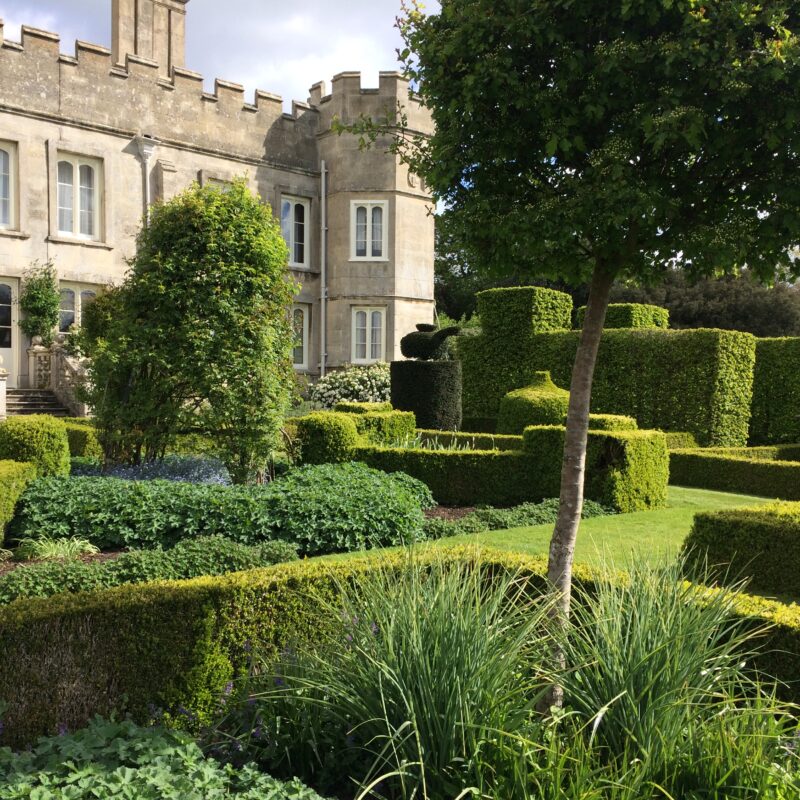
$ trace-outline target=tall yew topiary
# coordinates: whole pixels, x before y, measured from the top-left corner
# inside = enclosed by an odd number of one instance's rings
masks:
[[[279,227],[268,208],[239,179],[224,192],[218,188],[193,186],[167,203],[155,206],[138,239],[138,250],[127,279],[115,299],[116,314],[91,349],[91,396],[106,457],[114,462],[131,463],[161,458],[177,433],[200,433],[213,439],[232,476],[240,483],[259,478],[275,445],[292,386],[291,351],[294,339],[287,312],[295,290],[286,272],[287,252]]]
[[[415,2],[401,20],[407,71],[434,120],[436,132],[429,138],[401,129],[395,141],[408,162],[455,218],[484,269],[509,273],[523,257],[538,263],[542,276],[591,284],[590,297],[572,374],[562,472],[560,512],[550,547],[549,579],[560,594],[562,615],[569,612],[572,561],[581,513],[592,379],[612,282],[625,279],[654,280],[670,266],[696,276],[732,272],[745,264],[762,280],[773,280],[776,270],[797,271],[788,251],[800,243],[800,39],[800,21],[795,2],[776,0],[443,0],[440,12],[426,17]]]

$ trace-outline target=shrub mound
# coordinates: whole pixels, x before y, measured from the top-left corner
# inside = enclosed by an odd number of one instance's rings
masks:
[[[389,365],[385,363],[379,363],[367,366],[352,366],[342,370],[330,372],[314,384],[309,391],[309,399],[322,405],[325,409],[331,409],[339,402],[385,402],[390,400],[390,380]]]
[[[410,490],[410,477],[398,479],[360,464],[309,466],[300,468],[265,486],[221,486],[159,481],[131,481],[103,477],[46,478],[33,481],[20,499],[12,530],[16,538],[43,536],[85,538],[102,549],[174,547],[181,540],[200,536],[219,535],[248,545],[277,539],[293,543],[304,556],[411,542],[421,535],[423,520],[421,497],[432,503],[429,491],[421,484]]]
[[[15,800],[98,797],[104,800],[122,800],[160,798],[240,798],[244,800],[323,800],[316,793],[296,780],[283,783],[262,772],[253,764],[236,767],[225,765],[205,756],[195,741],[186,733],[161,727],[140,727],[129,721],[106,721],[97,718],[83,730],[40,739],[34,748],[26,752],[14,753],[8,748],[0,749],[0,800]]]
[[[63,419],[66,429],[71,457],[81,457],[99,459],[104,455],[95,429],[91,420],[86,418],[67,418]]]
[[[695,516],[694,525],[684,544],[684,549],[687,565],[693,573],[705,576],[706,569],[716,581],[732,584],[748,579],[748,588],[759,592],[800,597],[800,503],[781,502],[759,507],[700,513]]]
[[[11,417],[0,423],[0,460],[10,460],[35,464],[40,476],[68,475],[70,468],[70,452],[66,426],[60,419],[47,415],[31,415],[25,416]]]
[[[64,592],[70,593],[99,590],[121,585],[159,580],[176,580],[218,575],[265,566],[296,559],[297,552],[293,545],[280,541],[266,542],[251,547],[219,536],[205,536],[182,541],[170,550],[142,550],[125,553],[112,560],[85,562],[78,560],[46,561],[20,566],[0,577],[0,603],[9,603],[21,597],[47,597]]]
[[[10,461],[0,461],[0,544],[2,544],[6,525],[12,520],[17,502],[27,485],[36,478],[36,468],[33,464]]]
[[[503,435],[521,435],[526,427],[533,425],[560,425],[565,420],[569,403],[570,392],[553,384],[549,372],[535,372],[528,386],[510,392],[503,397],[500,403],[497,425],[497,433]]]

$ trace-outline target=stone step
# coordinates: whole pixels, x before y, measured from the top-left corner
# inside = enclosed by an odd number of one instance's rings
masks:
[[[45,414],[58,417],[65,417],[70,416],[70,412],[60,403],[55,394],[46,390],[22,390],[16,389],[7,391],[6,412],[8,416],[14,416],[40,414]]]

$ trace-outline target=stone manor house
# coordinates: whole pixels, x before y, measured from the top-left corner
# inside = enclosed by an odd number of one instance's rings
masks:
[[[241,85],[217,79],[213,95],[204,91],[202,76],[184,67],[187,0],[112,0],[112,50],[78,41],[73,54],[61,53],[57,34],[23,26],[20,43],[5,39],[0,21],[0,357],[11,388],[45,387],[47,369],[37,376],[42,359],[18,329],[18,296],[22,274],[34,262],[54,261],[61,288],[60,331],[80,322],[83,308],[107,285],[121,282],[149,204],[172,197],[193,182],[223,185],[242,175],[279,217],[290,252],[289,269],[302,288],[291,311],[297,335],[295,369],[313,375],[350,363],[363,364],[400,358],[399,339],[418,323],[432,321],[434,233],[430,199],[420,181],[381,146],[362,151],[356,136],[332,131],[333,120],[354,121],[362,114],[378,118],[403,104],[411,131],[430,132],[430,115],[409,97],[408,84],[397,72],[381,72],[378,89],[362,88],[360,73],[346,72],[334,76],[330,94],[320,82],[311,87],[308,102],[293,102],[291,115],[284,113],[281,97],[258,90],[248,103]]]

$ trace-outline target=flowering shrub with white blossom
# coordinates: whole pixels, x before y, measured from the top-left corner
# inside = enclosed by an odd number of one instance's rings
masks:
[[[337,403],[346,401],[357,402],[373,402],[388,401],[390,397],[390,371],[388,363],[381,362],[367,366],[352,366],[343,370],[329,373],[314,384],[309,393],[309,400],[320,404],[327,409],[331,408]]]

